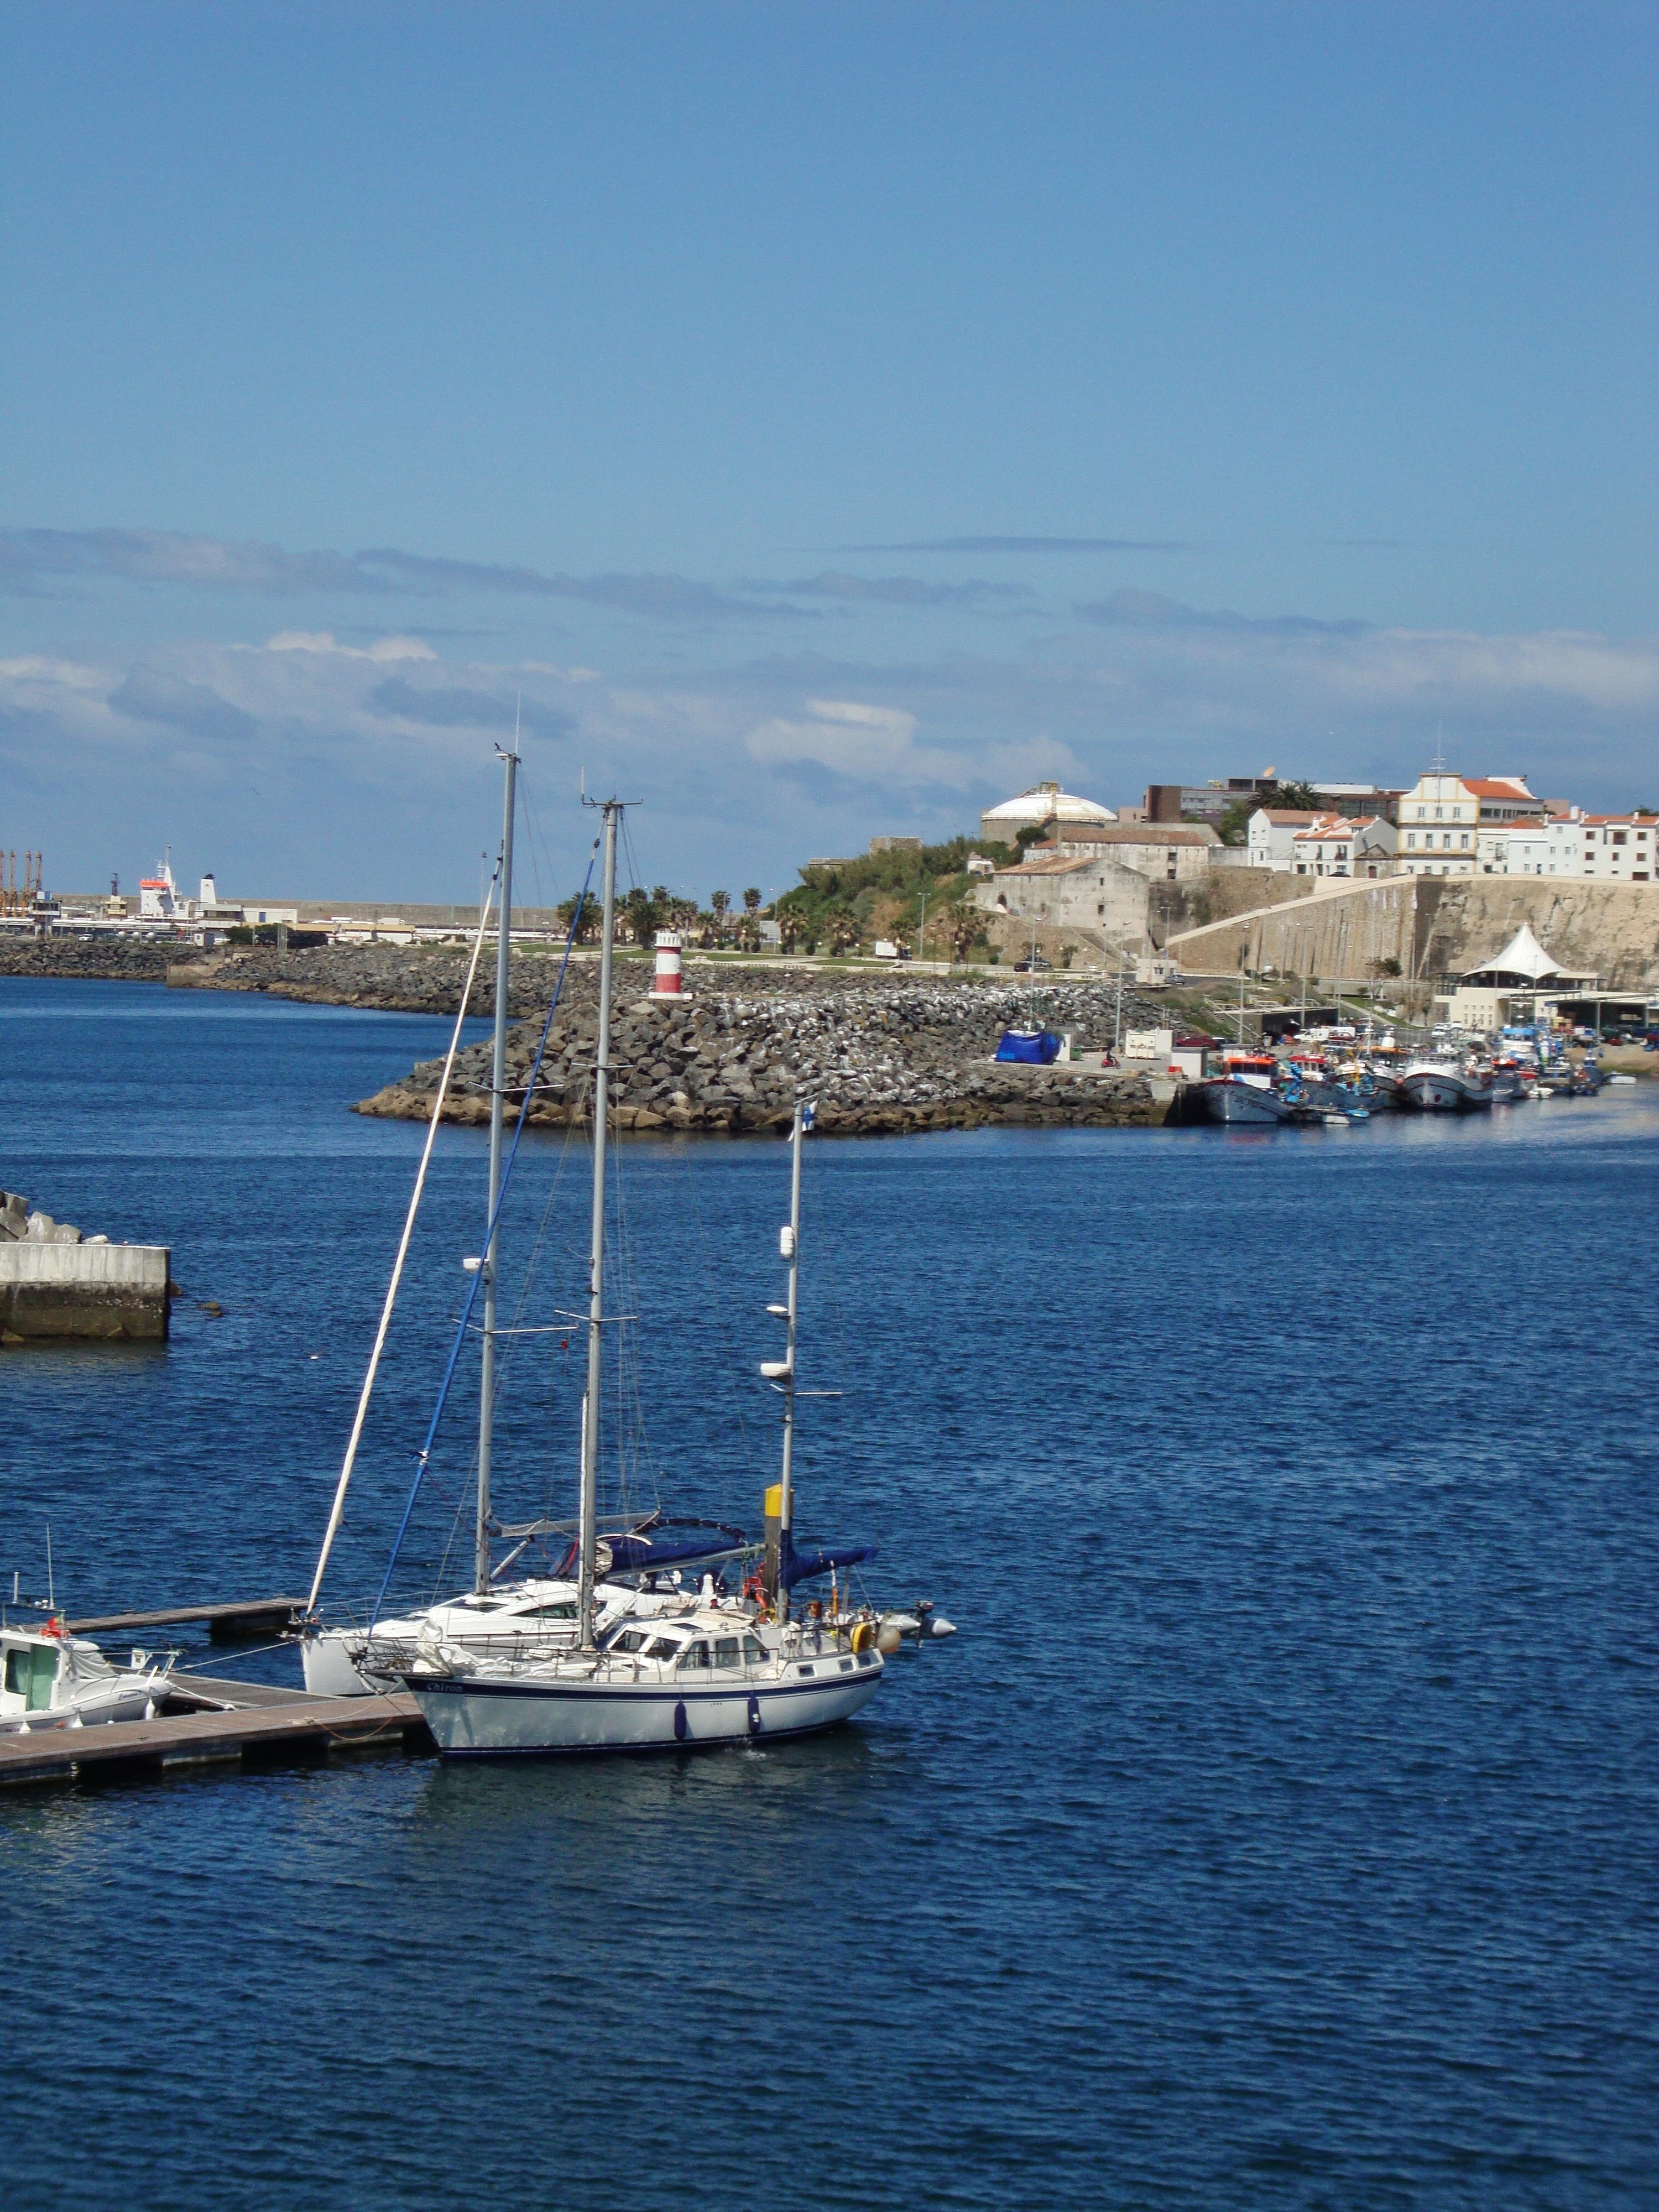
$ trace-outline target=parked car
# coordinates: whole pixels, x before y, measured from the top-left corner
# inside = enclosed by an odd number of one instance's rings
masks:
[[[1052,964],[1044,956],[1038,954],[1015,963],[1013,973],[1019,974],[1051,971]]]

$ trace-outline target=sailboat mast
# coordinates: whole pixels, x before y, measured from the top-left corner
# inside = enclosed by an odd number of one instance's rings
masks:
[[[794,1433],[802,1151],[805,1121],[803,1108],[797,1101],[792,1127],[791,1193],[790,1221],[782,1240],[787,1263],[786,1371],[782,1378],[784,1404],[779,1509],[779,1553],[781,1565],[789,1556],[793,1523],[793,1451]],[[781,1572],[775,1603],[780,1621],[788,1619],[790,1597]]]
[[[518,755],[504,752],[505,785],[495,1004],[488,1182],[488,1247],[483,1260],[483,1310],[481,1357],[481,1388],[476,1521],[475,1590],[480,1596],[489,1592],[492,1567],[490,1541],[493,1419],[495,1383],[498,1228],[496,1223],[502,1152],[507,1030],[508,1018],[512,877]]]
[[[605,1219],[617,823],[623,802],[603,801],[603,878],[600,977],[593,1114],[593,1152],[586,1384],[582,1418],[580,1517],[579,1621],[580,1649],[593,1647],[598,1464],[601,1397]]]

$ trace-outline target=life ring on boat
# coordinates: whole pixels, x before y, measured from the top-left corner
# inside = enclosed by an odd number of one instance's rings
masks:
[[[860,1621],[853,1629],[851,1639],[852,1650],[856,1654],[860,1653],[868,1649],[874,1644],[876,1634],[874,1625],[868,1621]]]
[[[40,1632],[44,1636],[62,1638],[65,1632],[59,1616],[52,1615]]]

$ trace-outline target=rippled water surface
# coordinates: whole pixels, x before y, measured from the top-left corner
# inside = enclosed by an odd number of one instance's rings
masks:
[[[802,1458],[803,1534],[878,1536],[883,1590],[934,1595],[963,1627],[953,1645],[899,1663],[860,1724],[800,1745],[623,1763],[453,1769],[400,1756],[0,1800],[0,1938],[8,1970],[6,2201],[165,2208],[749,2206],[1610,2207],[1659,2205],[1659,1898],[1652,1249],[1659,1204],[1659,1085],[1462,1121],[1396,1119],[1350,1132],[1013,1132],[813,1146],[808,1153],[805,1379],[846,1395],[814,1404]],[[0,982],[0,1182],[92,1232],[169,1243],[185,1292],[170,1347],[13,1352],[0,1358],[0,1565],[41,1581],[46,1522],[72,1610],[304,1589],[422,1133],[342,1110],[443,1042],[437,1023],[126,987]],[[757,1382],[786,1191],[783,1148],[746,1142],[626,1146],[617,1237],[638,1324],[646,1446],[629,1485],[752,1523],[774,1461],[774,1404]],[[482,1139],[447,1132],[332,1590],[342,1603],[375,1587],[480,1222]],[[519,1339],[501,1457],[504,1513],[570,1509],[577,1358],[540,1335]],[[541,1262],[520,1327],[578,1302],[584,1159],[545,1137],[526,1142],[507,1243]],[[470,1400],[416,1511],[404,1589],[431,1585],[465,1503]],[[291,1650],[239,1663],[294,1680]]]

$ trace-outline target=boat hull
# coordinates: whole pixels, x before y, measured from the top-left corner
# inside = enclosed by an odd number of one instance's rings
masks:
[[[0,1735],[34,1734],[41,1731],[121,1723],[146,1718],[153,1711],[155,1703],[167,1695],[167,1684],[163,1678],[148,1675],[119,1680],[111,1686],[100,1686],[82,1694],[76,1703],[58,1707],[39,1709],[0,1720]]]
[[[1221,1078],[1203,1085],[1200,1097],[1205,1113],[1212,1120],[1227,1126],[1268,1127],[1304,1119],[1305,1115],[1273,1092],[1237,1079]]]
[[[1449,1070],[1412,1070],[1401,1079],[1398,1103],[1408,1109],[1426,1112],[1462,1112],[1489,1107],[1492,1102],[1492,1090]]]
[[[765,1683],[739,1678],[705,1688],[672,1684],[661,1686],[574,1680],[559,1683],[415,1674],[404,1677],[442,1753],[450,1757],[505,1757],[703,1747],[811,1733],[836,1725],[862,1710],[880,1686],[884,1668],[873,1651],[852,1659],[830,1656],[815,1663],[835,1673]]]

